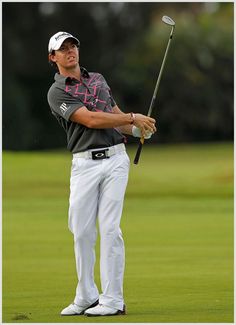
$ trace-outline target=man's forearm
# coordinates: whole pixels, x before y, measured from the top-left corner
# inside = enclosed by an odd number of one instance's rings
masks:
[[[89,111],[86,107],[81,107],[72,114],[70,118],[73,122],[79,123],[84,125],[89,128],[99,129],[110,128],[115,128],[120,126],[127,125],[131,124],[134,120],[131,114],[124,114],[124,113],[120,111],[120,114],[118,111],[110,113],[104,112]]]
[[[113,128],[111,127],[118,128],[122,128],[126,126],[129,127],[131,126],[132,118],[130,114],[126,114],[122,113],[123,114],[118,113],[114,114],[109,113],[97,112],[91,112],[90,117],[90,123],[89,127],[92,128]]]

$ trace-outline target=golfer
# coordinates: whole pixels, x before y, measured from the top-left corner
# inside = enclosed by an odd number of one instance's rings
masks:
[[[58,32],[50,38],[48,47],[49,55],[49,61],[59,70],[55,75],[55,80],[48,92],[48,102],[52,113],[66,132],[68,147],[73,156],[72,161],[70,184],[69,213],[68,226],[74,237],[74,246],[78,283],[73,303],[61,311],[61,315],[85,315],[90,316],[121,315],[125,314],[125,305],[123,295],[123,280],[125,259],[124,254],[124,244],[120,227],[124,196],[127,184],[130,161],[125,148],[126,139],[124,134],[148,138],[156,131],[155,120],[142,114],[124,113],[119,109],[112,95],[111,90],[103,76],[99,73],[89,72],[79,64],[79,39],[66,32]],[[96,226],[97,219],[100,233],[100,274],[102,291],[100,295],[94,280],[95,253],[94,249],[97,235]]]

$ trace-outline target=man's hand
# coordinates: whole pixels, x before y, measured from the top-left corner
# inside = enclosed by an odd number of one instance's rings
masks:
[[[140,129],[141,135],[141,136],[145,138],[147,134],[147,132],[151,133],[155,133],[156,132],[156,128],[155,125],[156,121],[154,118],[146,116],[147,115],[139,114],[135,114],[134,125],[135,126]]]
[[[134,125],[135,126],[139,129],[141,133],[141,137],[146,137],[148,133],[150,133],[152,134],[156,132],[156,128],[155,126],[156,120],[150,117],[140,114],[135,114]]]

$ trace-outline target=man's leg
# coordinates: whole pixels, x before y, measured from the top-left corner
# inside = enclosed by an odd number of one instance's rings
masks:
[[[96,240],[96,221],[98,206],[98,192],[100,179],[101,163],[96,161],[79,158],[73,160],[70,185],[70,196],[69,219],[69,228],[72,232],[74,236],[74,243],[76,266],[78,277],[78,283],[74,303],[78,305],[87,307],[98,299],[99,293],[96,285],[94,281],[94,275],[95,253],[94,248]]]
[[[123,280],[125,260],[124,244],[120,227],[120,222],[122,213],[124,197],[128,179],[129,165],[129,159],[126,153],[124,152],[104,161],[105,164],[106,176],[101,184],[100,189],[99,207],[98,216],[101,241],[100,242],[100,266],[102,293],[99,299],[99,303],[105,306],[112,307],[119,310],[123,310],[124,303],[123,294]]]

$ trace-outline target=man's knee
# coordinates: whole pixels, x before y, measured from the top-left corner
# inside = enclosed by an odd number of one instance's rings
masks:
[[[93,242],[97,241],[96,240],[97,234],[96,229],[87,228],[83,228],[81,229],[77,229],[73,232],[74,234],[74,242],[78,242],[79,243],[88,241]]]
[[[122,239],[122,233],[120,228],[118,227],[108,227],[101,230],[100,231],[101,240],[118,240]]]

